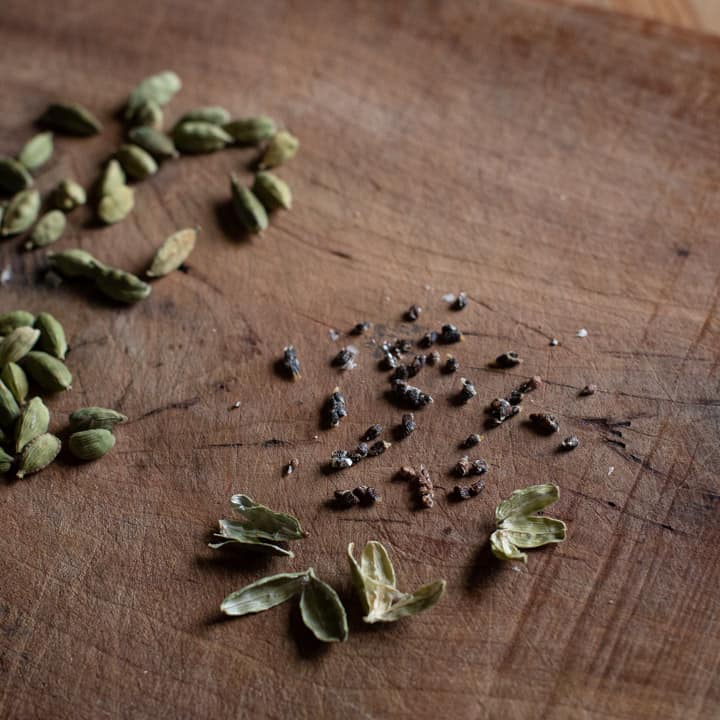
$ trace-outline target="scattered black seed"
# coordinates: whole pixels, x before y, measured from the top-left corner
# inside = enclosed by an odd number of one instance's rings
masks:
[[[482,479],[478,479],[469,486],[456,485],[451,493],[452,500],[463,501],[479,495],[485,487],[485,483]]]
[[[517,405],[521,403],[524,397],[523,393],[518,389],[514,389],[509,395],[507,399],[511,405]]]
[[[529,419],[534,428],[540,432],[547,434],[551,434],[559,431],[559,424],[557,420],[553,415],[546,413],[534,413],[529,416]]]
[[[339,424],[341,419],[347,416],[347,412],[345,399],[339,388],[335,388],[332,394],[326,404],[326,411],[328,422],[331,427],[337,427]]]
[[[504,398],[495,398],[488,408],[487,411],[490,416],[490,423],[496,425],[500,425],[508,419],[519,413],[520,409],[518,405],[513,405]]]
[[[463,336],[456,326],[450,324],[446,324],[442,326],[439,338],[440,342],[447,344],[457,343],[463,340]]]
[[[432,366],[437,366],[440,362],[440,355],[438,351],[433,351],[426,356],[426,361],[427,365]]]
[[[367,457],[374,457],[382,454],[390,447],[392,443],[385,441],[377,441],[372,445],[368,448]]]
[[[359,498],[350,490],[336,490],[334,493],[334,504],[341,509],[348,509],[360,503]]]
[[[402,355],[408,353],[412,350],[412,341],[408,339],[396,339],[393,345],[393,352],[397,355]]]
[[[518,391],[524,394],[532,391],[537,389],[541,386],[543,381],[541,377],[536,375],[525,381],[519,386]]]
[[[597,384],[592,383],[583,387],[580,392],[580,396],[589,396],[595,394],[597,390]]]
[[[450,310],[459,311],[463,309],[467,306],[467,296],[465,292],[459,292],[458,295],[454,301],[450,306]]]
[[[336,450],[331,453],[330,460],[330,466],[334,469],[343,469],[351,467],[353,465],[353,461],[346,450]]]
[[[380,368],[383,370],[388,370],[396,368],[398,365],[398,359],[389,349],[384,346],[380,348],[383,352],[383,357],[380,363]]]
[[[339,351],[332,361],[332,366],[337,367],[343,370],[348,370],[356,367],[355,358],[358,353],[358,349],[354,346],[345,346]]]
[[[392,382],[392,391],[398,399],[414,408],[419,408],[427,405],[433,403],[433,398],[428,394],[402,380],[396,380]]]
[[[460,477],[466,477],[470,472],[471,466],[471,462],[468,456],[464,456],[459,460],[455,466],[454,471],[455,474]]]
[[[300,367],[300,363],[295,349],[291,344],[283,349],[283,359],[282,364],[286,375],[293,380],[297,380],[301,378]]]
[[[485,460],[480,458],[473,461],[471,467],[470,474],[475,475],[482,475],[488,472],[488,465]]]
[[[469,435],[462,443],[462,447],[466,448],[470,448],[478,445],[481,441],[480,435],[475,433]]]
[[[379,494],[374,487],[361,485],[352,490],[352,494],[356,497],[361,506],[367,506],[372,505],[380,498]]]
[[[576,435],[571,435],[563,440],[560,445],[560,449],[564,451],[569,451],[574,449],[579,446],[579,441]]]
[[[402,438],[408,437],[410,435],[417,429],[417,425],[414,419],[414,415],[411,413],[406,413],[408,414],[403,414],[399,428],[399,433]]]
[[[407,380],[409,377],[409,366],[402,364],[398,365],[390,376],[390,381],[401,380]]]
[[[465,378],[461,378],[462,387],[458,394],[458,398],[459,402],[465,403],[467,402],[478,394],[473,382],[470,380]]]
[[[349,334],[355,336],[363,335],[365,332],[371,328],[371,323],[366,321],[357,323],[351,330]]]
[[[408,309],[403,316],[404,320],[408,322],[413,322],[417,320],[422,311],[422,308],[416,304],[412,304]]]
[[[496,359],[496,365],[501,368],[508,368],[513,367],[521,363],[522,361],[517,352],[513,351],[509,351],[500,355]]]
[[[559,340],[555,339],[557,338],[552,338],[549,343],[550,346],[553,347],[560,345]]]
[[[381,425],[376,423],[370,426],[361,437],[361,441],[367,442],[371,441],[377,438],[382,433],[383,429]]]
[[[431,331],[426,333],[425,333],[419,341],[419,346],[425,348],[429,348],[437,342],[439,337],[437,331]]]
[[[356,447],[354,451],[349,456],[355,465],[356,464],[368,456],[369,450],[368,444],[364,442],[360,442]]]
[[[455,372],[459,369],[460,365],[459,361],[452,355],[447,355],[445,364],[444,364],[442,369],[444,373],[450,374]]]
[[[299,461],[297,458],[293,458],[284,468],[283,473],[286,476],[290,475],[296,470],[299,465]]]

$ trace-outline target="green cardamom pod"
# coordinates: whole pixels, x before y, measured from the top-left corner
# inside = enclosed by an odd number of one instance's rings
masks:
[[[62,361],[42,351],[31,351],[21,360],[21,365],[31,379],[47,392],[58,392],[68,389],[72,382],[72,375],[68,369]]]
[[[158,168],[157,163],[150,154],[137,145],[131,144],[125,144],[116,152],[115,156],[125,172],[130,177],[137,180],[143,180],[157,172]]]
[[[40,331],[40,336],[38,340],[38,348],[62,360],[65,358],[67,351],[67,343],[64,329],[60,322],[52,315],[46,312],[40,312],[36,318],[34,327]]]
[[[55,436],[49,433],[44,433],[35,438],[32,442],[25,446],[19,458],[16,476],[21,479],[30,474],[38,472],[48,466],[56,457],[59,453],[61,448],[61,441]]]
[[[37,190],[32,189],[28,189],[19,192],[13,197],[7,207],[3,217],[2,227],[0,229],[0,236],[8,236],[18,234],[23,232],[30,228],[36,220],[40,209],[40,196]]]
[[[4,474],[8,472],[11,468],[13,463],[13,457],[6,452],[0,447],[0,474]]]
[[[101,197],[98,207],[98,217],[106,224],[114,224],[123,220],[134,208],[134,189],[125,185],[122,185],[115,188]]]
[[[54,190],[51,197],[51,202],[56,208],[65,212],[69,212],[77,207],[85,204],[87,200],[87,195],[85,189],[79,184],[71,179],[65,179],[60,182]]]
[[[151,287],[136,276],[132,274],[122,270],[114,268],[106,268],[95,277],[96,285],[101,292],[112,299],[125,303],[133,303],[141,300],[147,297],[151,291]]]
[[[13,394],[1,379],[0,381],[0,427],[5,428],[13,424],[20,414],[20,408]]]
[[[221,149],[233,142],[233,138],[219,126],[208,122],[198,121],[191,121],[180,124],[173,129],[173,138],[176,148],[183,153],[206,153]]]
[[[163,110],[158,103],[153,100],[145,100],[140,102],[127,119],[126,124],[132,127],[141,126],[145,126],[153,128],[159,131],[162,130],[164,118]]]
[[[196,228],[188,228],[176,232],[167,238],[156,252],[150,267],[146,272],[147,277],[161,277],[179,268],[187,259],[193,250],[196,242],[197,232]]]
[[[282,130],[273,136],[269,142],[261,159],[260,164],[261,169],[276,167],[286,162],[294,157],[299,148],[299,140],[286,130]]]
[[[113,434],[108,430],[100,428],[96,428],[73,433],[69,438],[68,446],[72,454],[79,459],[86,461],[91,461],[99,459],[107,453],[115,444],[116,440]]]
[[[0,336],[6,335],[16,328],[25,326],[32,327],[34,323],[35,317],[32,313],[22,310],[16,310],[0,314]]]
[[[26,250],[47,246],[57,241],[62,235],[66,227],[67,221],[64,213],[60,210],[51,210],[43,215],[37,222],[24,246]]]
[[[223,128],[228,134],[232,136],[236,143],[243,145],[257,144],[266,140],[274,136],[277,132],[276,124],[271,118],[262,116],[243,119],[232,120],[224,124]]]
[[[119,162],[114,158],[109,160],[105,168],[98,184],[98,193],[101,197],[112,193],[117,189],[126,186],[126,176]]]
[[[312,567],[308,571],[308,580],[303,588],[300,600],[301,615],[304,623],[317,639],[323,642],[341,642],[346,640],[348,635],[348,623],[345,609],[337,593],[331,586],[317,578]]]
[[[98,262],[89,252],[77,248],[47,254],[50,265],[62,275],[67,278],[76,278],[80,277],[93,278],[97,275],[98,271],[105,266]]]
[[[231,177],[231,186],[232,202],[235,213],[239,221],[245,230],[251,233],[260,233],[268,227],[268,217],[264,207],[251,190],[240,185],[235,173]]]
[[[29,170],[36,170],[43,166],[51,157],[53,152],[53,136],[52,132],[44,132],[34,136],[23,147],[18,156],[18,160],[23,166]]]
[[[265,171],[260,171],[256,176],[252,187],[252,191],[269,212],[279,208],[290,210],[292,206],[292,194],[288,184],[272,173]]]
[[[61,133],[80,136],[89,136],[99,133],[102,129],[102,124],[90,111],[77,104],[59,104],[50,104],[41,119],[42,124]]]
[[[40,336],[40,332],[36,329],[23,326],[15,329],[0,341],[0,369],[6,364],[12,362],[17,362],[27,354],[35,344]]]
[[[309,579],[306,571],[296,573],[281,573],[263,578],[227,596],[223,601],[220,607],[221,612],[231,616],[242,616],[267,610],[289,600],[300,592]]]
[[[29,389],[28,380],[26,375],[22,368],[14,362],[10,362],[5,365],[0,372],[0,378],[11,392],[20,406],[25,402]]]
[[[23,410],[16,426],[16,435],[15,450],[19,453],[29,443],[40,435],[47,432],[50,418],[50,413],[40,397],[33,397],[28,404]]]
[[[180,125],[185,122],[196,121],[200,121],[218,125],[223,125],[229,122],[230,118],[230,114],[225,108],[218,106],[204,106],[189,111],[182,115],[176,124],[176,126]]]
[[[138,126],[130,129],[128,133],[128,137],[134,144],[156,158],[160,159],[173,158],[178,157],[179,154],[172,140],[167,134],[148,126]]]
[[[112,431],[116,425],[126,422],[128,418],[124,415],[114,410],[100,407],[88,407],[77,410],[70,414],[69,419],[70,432],[73,433],[86,430],[98,428]]]
[[[12,158],[4,157],[0,157],[0,192],[7,193],[17,193],[31,187],[33,183],[33,179],[24,165]]]
[[[145,78],[132,90],[128,99],[125,114],[125,119],[131,119],[139,107],[147,101],[152,101],[160,106],[166,105],[181,88],[182,84],[177,74],[171,71],[165,71]]]

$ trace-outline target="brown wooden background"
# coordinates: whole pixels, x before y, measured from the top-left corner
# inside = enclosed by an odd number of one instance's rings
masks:
[[[303,141],[300,155],[279,172],[295,189],[296,208],[277,217],[263,238],[241,239],[227,211],[227,172],[243,168],[252,155],[236,150],[166,164],[156,177],[138,187],[136,212],[120,226],[98,230],[78,211],[62,247],[81,246],[126,269],[142,271],[160,240],[179,227],[200,223],[204,231],[188,270],[156,282],[150,299],[132,308],[113,307],[73,284],[50,290],[39,279],[44,253],[22,254],[19,241],[2,242],[0,308],[50,309],[65,323],[72,345],[73,390],[52,400],[53,428],[61,430],[68,412],[85,404],[108,404],[130,415],[113,453],[94,465],[61,462],[26,481],[0,485],[0,716],[7,718],[510,718],[716,718],[720,704],[718,403],[720,241],[719,42],[641,21],[529,2],[404,3],[309,2],[28,3],[6,0],[0,22],[3,112],[0,118],[1,151],[15,152],[49,99],[68,96],[95,109],[107,124],[106,133],[90,140],[62,140],[40,184],[44,190],[66,174],[88,183],[120,136],[111,115],[139,77],[171,66],[186,83],[169,110],[172,117],[200,103],[223,103],[240,115],[265,112],[283,120]],[[449,594],[431,613],[387,627],[364,627],[351,600],[351,639],[341,646],[321,647],[310,641],[290,606],[245,619],[222,621],[216,610],[225,594],[267,573],[312,567],[348,597],[345,544],[373,538],[388,544],[404,588],[445,576]],[[320,469],[333,448],[348,446],[374,420],[393,425],[401,414],[383,399],[386,382],[365,339],[358,369],[341,378],[328,364],[340,344],[327,335],[364,319],[377,323],[374,339],[409,333],[399,316],[412,301],[425,306],[417,332],[452,318],[440,296],[462,288],[472,301],[455,319],[468,337],[456,353],[481,397],[459,409],[448,402],[459,381],[425,369],[417,382],[437,396],[413,437],[341,476],[325,476]],[[482,422],[482,405],[536,372],[548,381],[525,405],[554,412],[583,443],[573,454],[557,455],[555,439],[536,437],[520,419],[487,434],[479,450],[491,464],[484,496],[461,505],[449,504],[440,490],[436,509],[414,513],[407,487],[390,479],[400,464],[426,462],[441,488],[449,489],[459,441]],[[543,481],[557,481],[563,493],[552,514],[569,522],[568,542],[532,553],[527,568],[494,563],[486,550],[495,504],[516,487]],[[311,533],[293,559],[252,562],[206,549],[206,536],[238,490],[298,516]],[[363,482],[378,486],[385,500],[373,509],[335,513],[323,504],[335,488]],[[318,429],[319,407],[337,382],[346,391],[351,417],[335,432]],[[305,365],[302,383],[290,384],[273,375],[272,364],[285,343],[294,342]],[[497,354],[512,348],[526,359],[518,370],[499,372],[486,367]],[[296,455],[300,471],[282,479],[281,465]],[[579,399],[577,390],[590,381],[600,385],[596,396]]]

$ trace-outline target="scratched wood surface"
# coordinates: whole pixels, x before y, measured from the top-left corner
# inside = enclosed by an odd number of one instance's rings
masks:
[[[155,178],[138,186],[136,212],[120,226],[97,230],[79,210],[61,247],[79,245],[128,270],[142,271],[160,240],[176,228],[199,223],[203,234],[187,270],[154,283],[151,298],[133,308],[118,308],[71,284],[51,288],[42,282],[43,253],[22,254],[19,239],[0,244],[0,308],[50,309],[65,323],[71,342],[72,391],[51,399],[52,427],[61,432],[67,413],[84,404],[110,405],[130,415],[113,452],[95,465],[62,461],[28,480],[0,485],[0,715],[4,718],[479,718],[716,718],[720,707],[718,399],[720,357],[719,42],[608,15],[526,2],[384,3],[78,2],[32,4],[5,0],[0,28],[3,80],[0,151],[11,154],[30,133],[30,122],[54,97],[71,97],[98,111],[108,129],[93,140],[61,140],[40,187],[71,174],[87,184],[120,137],[113,115],[132,84],[145,74],[172,66],[185,80],[169,119],[198,104],[223,103],[239,114],[268,113],[284,121],[303,141],[299,157],[279,171],[295,191],[296,208],[277,217],[263,238],[242,239],[227,212],[228,172],[245,168],[253,155],[240,149],[165,164]],[[453,319],[467,335],[456,354],[481,396],[460,408],[450,403],[459,379],[426,368],[416,381],[435,396],[412,437],[339,476],[321,471],[331,449],[350,446],[372,421],[393,426],[401,412],[386,401],[372,341],[416,335]],[[224,622],[216,610],[225,594],[265,574],[310,567],[341,591],[351,614],[351,636],[343,646],[314,644],[291,607]],[[350,595],[345,547],[375,538],[388,544],[404,588],[446,577],[448,596],[428,614],[386,627],[364,627]],[[482,426],[482,405],[535,373],[547,382],[525,401],[525,411],[550,410],[582,443],[573,454],[556,453],[558,438],[537,437],[520,418],[486,434],[478,452],[491,463],[484,495],[458,506],[447,501],[460,439]],[[570,526],[566,544],[532,552],[527,567],[500,565],[486,551],[496,503],[517,487],[544,481],[558,482],[563,495],[551,512]],[[292,560],[253,561],[208,550],[205,538],[238,490],[298,516],[310,532]],[[434,510],[414,512],[408,487],[390,479],[400,464],[426,462],[439,488]],[[360,343],[359,368],[342,376],[328,364],[345,338],[332,342],[329,329],[345,331],[362,319],[377,325]],[[371,509],[336,512],[324,505],[334,489],[364,483],[380,488],[384,501]],[[351,416],[334,432],[319,429],[319,407],[336,383],[345,390]],[[273,362],[288,341],[296,345],[304,366],[303,381],[292,384],[273,374]],[[486,363],[511,348],[526,359],[517,370],[493,371]],[[440,296],[462,288],[472,298],[466,310],[452,315]],[[415,328],[401,324],[401,312],[414,301],[426,308]],[[295,456],[299,472],[283,479],[280,467]],[[600,385],[596,396],[577,397],[588,381]]]

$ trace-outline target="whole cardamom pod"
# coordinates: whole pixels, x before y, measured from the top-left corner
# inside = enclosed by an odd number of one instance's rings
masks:
[[[38,340],[38,348],[62,360],[65,358],[67,351],[67,343],[64,329],[60,322],[52,315],[46,312],[40,312],[36,318],[34,325],[40,332],[40,336]]]
[[[125,119],[131,119],[139,107],[147,101],[152,101],[160,106],[167,104],[182,86],[180,78],[172,71],[164,71],[145,78],[131,91],[127,104],[125,114]]]
[[[1,379],[0,381],[0,427],[5,428],[13,424],[20,414],[20,408],[13,394]]]
[[[101,197],[98,207],[98,216],[105,224],[114,224],[124,219],[134,209],[134,193],[133,188],[123,185],[115,188]]]
[[[116,152],[115,156],[125,172],[131,178],[139,180],[143,180],[157,172],[158,168],[157,164],[151,155],[140,147],[133,144],[125,144]]]
[[[104,266],[98,261],[88,252],[78,248],[71,249],[47,254],[50,265],[62,275],[67,278],[76,278],[81,277],[94,278],[99,270]]]
[[[16,328],[26,326],[30,327],[34,324],[35,316],[27,311],[21,310],[16,310],[0,314],[0,336],[6,335]]]
[[[112,431],[115,426],[127,421],[127,416],[111,409],[99,407],[88,407],[74,411],[69,417],[70,433],[98,428]]]
[[[33,229],[24,245],[26,250],[47,246],[57,241],[62,235],[66,227],[67,221],[64,213],[60,210],[51,210],[43,215],[38,221]]]
[[[261,159],[260,164],[261,169],[276,167],[286,162],[294,157],[299,148],[299,140],[286,130],[282,130],[272,137]]]
[[[136,276],[132,274],[122,270],[114,268],[106,268],[95,277],[96,285],[101,292],[112,299],[125,303],[134,303],[147,297],[151,291],[151,287]]]
[[[173,129],[173,138],[176,148],[183,153],[206,153],[221,149],[233,142],[233,138],[219,126],[208,122],[198,121],[189,121],[181,124]]]
[[[91,461],[99,459],[107,453],[115,444],[116,440],[113,434],[108,430],[100,428],[95,428],[74,433],[69,437],[68,446],[73,455],[79,459],[86,461]]]
[[[41,118],[41,124],[62,133],[80,136],[89,136],[98,133],[102,130],[102,124],[88,109],[76,104],[67,104],[57,103],[49,106]]]
[[[40,208],[40,196],[37,190],[31,189],[27,189],[19,192],[13,197],[7,207],[3,216],[2,226],[0,229],[0,236],[8,236],[22,233],[32,226],[37,218]]]
[[[269,212],[279,208],[283,208],[289,210],[292,206],[292,194],[288,184],[274,174],[266,171],[260,171],[256,176],[252,187],[252,191]]]
[[[13,457],[6,452],[0,447],[0,474],[4,474],[8,472],[11,468],[13,463]]]
[[[60,182],[53,192],[51,198],[51,202],[56,208],[65,212],[69,212],[77,207],[86,203],[87,195],[83,187],[71,179],[65,179]]]
[[[257,144],[266,140],[274,136],[277,131],[276,124],[271,118],[263,116],[232,120],[224,124],[223,128],[228,134],[232,136],[236,143],[243,145]]]
[[[48,409],[40,397],[33,397],[29,402],[22,412],[16,426],[16,434],[15,449],[17,453],[21,452],[24,447],[38,436],[46,432],[49,426],[50,414]]]
[[[14,362],[10,362],[5,365],[0,372],[0,378],[11,392],[20,406],[25,402],[29,389],[28,380],[26,375],[22,368]]]
[[[48,466],[56,457],[60,451],[61,447],[61,441],[55,436],[49,433],[45,433],[38,436],[31,442],[25,446],[19,458],[16,476],[21,479],[30,474],[38,472]]]
[[[146,272],[147,277],[161,277],[179,268],[187,259],[194,248],[198,231],[194,228],[188,228],[176,232],[166,239],[157,251],[150,267]]]
[[[171,138],[164,133],[149,126],[138,126],[132,128],[128,133],[129,139],[137,146],[141,148],[148,153],[158,159],[176,158],[179,154]]]
[[[112,158],[108,162],[104,169],[98,185],[98,193],[101,197],[105,195],[110,194],[118,188],[126,186],[126,176],[120,164],[116,159]]]
[[[251,190],[240,185],[235,173],[231,177],[231,188],[232,202],[235,213],[239,221],[245,230],[252,233],[260,233],[268,227],[268,217],[265,209]]]
[[[5,364],[18,361],[22,358],[30,351],[37,341],[40,335],[39,331],[35,329],[23,326],[15,329],[0,341],[0,368],[2,368]]]
[[[19,162],[28,170],[36,170],[43,166],[50,158],[53,152],[53,136],[52,132],[44,132],[36,135],[27,142],[19,153],[18,158]]]
[[[163,110],[158,103],[153,100],[145,99],[147,100],[141,101],[126,120],[126,124],[133,127],[140,126],[145,126],[153,128],[157,130],[162,130],[164,118]]]
[[[33,179],[24,165],[14,159],[6,157],[0,157],[0,192],[7,193],[17,193],[31,187],[33,183]]]
[[[34,381],[46,392],[60,392],[70,387],[72,382],[72,375],[68,369],[62,361],[42,351],[30,351],[22,360],[20,364],[30,377]]]
[[[183,114],[176,124],[176,126],[180,125],[185,122],[196,121],[200,121],[218,125],[223,125],[229,122],[230,118],[230,114],[225,108],[218,106],[206,106],[193,109]]]

